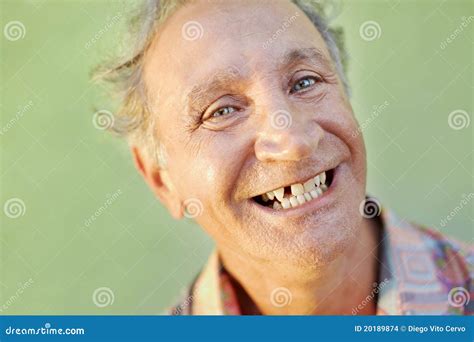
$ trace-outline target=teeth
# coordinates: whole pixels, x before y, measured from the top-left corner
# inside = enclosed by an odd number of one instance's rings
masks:
[[[320,184],[320,176],[318,175],[314,177],[314,182],[316,186],[319,186]]]
[[[282,202],[284,194],[284,189],[283,187],[273,191],[275,196],[276,197],[278,201]]]
[[[293,208],[303,204],[319,197],[328,190],[328,186],[326,184],[327,177],[326,172],[323,172],[302,184],[300,183],[292,184],[290,187],[292,196],[285,197],[285,186],[261,195],[262,202],[275,201],[270,203],[269,206],[276,210]]]
[[[290,203],[292,207],[295,207],[299,205],[297,198],[295,196],[291,196],[290,199]]]
[[[289,200],[287,198],[283,198],[281,201],[281,204],[284,209],[286,209],[290,208],[291,205]]]
[[[326,173],[324,172],[323,171],[320,175],[321,183],[324,184],[325,184],[326,180]]]
[[[315,188],[315,184],[314,179],[311,179],[306,182],[305,182],[303,186],[304,186],[304,191],[307,193],[309,193],[311,190]]]
[[[298,183],[299,184],[295,184],[291,185],[291,191],[292,195],[296,196],[301,195],[305,192],[303,185]]]

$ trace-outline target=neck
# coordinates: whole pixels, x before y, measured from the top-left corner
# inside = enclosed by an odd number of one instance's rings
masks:
[[[288,315],[352,315],[356,309],[357,314],[363,315],[376,314],[376,304],[373,299],[367,303],[366,298],[373,293],[373,284],[378,281],[377,276],[377,262],[378,230],[377,223],[373,220],[365,220],[362,225],[360,235],[344,253],[327,265],[320,267],[316,270],[312,268],[307,270],[289,266],[276,268],[272,265],[258,263],[241,257],[227,250],[218,249],[224,265],[231,276],[236,290],[236,294],[243,314]],[[363,301],[367,304],[360,308]]]

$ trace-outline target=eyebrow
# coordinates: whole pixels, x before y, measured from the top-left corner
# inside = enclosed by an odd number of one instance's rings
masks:
[[[188,94],[187,97],[188,109],[191,111],[197,111],[201,112],[205,107],[207,100],[214,94],[224,89],[229,90],[242,76],[234,66],[230,68],[222,69],[215,72],[212,77],[207,80],[203,84],[195,85]],[[318,49],[313,47],[308,48],[298,48],[289,50],[277,63],[277,70],[282,70],[298,63],[306,62],[320,66],[327,70],[331,70],[331,64],[327,57]]]
[[[229,84],[232,84],[237,81],[241,76],[237,74],[235,69],[228,68],[228,69],[219,70],[213,74],[211,78],[203,84],[194,86],[187,96],[189,109],[196,111],[200,111],[204,109],[205,103],[210,94],[213,94],[223,89],[230,89]]]

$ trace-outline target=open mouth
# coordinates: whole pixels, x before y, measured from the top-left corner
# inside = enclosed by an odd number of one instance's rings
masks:
[[[275,209],[276,210],[281,210],[293,208],[321,197],[330,188],[334,174],[334,168],[314,176],[303,183],[297,183],[276,189],[254,197],[252,199],[260,205]]]

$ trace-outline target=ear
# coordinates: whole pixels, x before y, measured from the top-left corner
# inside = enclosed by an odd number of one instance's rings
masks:
[[[136,168],[142,176],[150,188],[174,218],[179,219],[183,217],[183,212],[178,193],[173,183],[167,170],[160,168],[157,162],[154,158],[147,158],[145,153],[144,153],[136,146],[131,146],[131,150]]]

